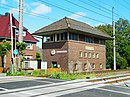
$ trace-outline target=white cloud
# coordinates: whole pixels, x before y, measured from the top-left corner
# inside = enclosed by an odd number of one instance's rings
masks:
[[[100,23],[93,25],[96,27],[100,25],[104,25],[104,23]]]
[[[5,0],[1,0],[1,4],[3,5],[9,3]]]
[[[84,16],[86,16],[86,13],[82,12],[78,12],[74,14],[73,14],[70,16],[68,17],[74,19],[79,19],[83,17]]]
[[[50,13],[52,9],[50,9],[52,8],[45,5],[40,3],[41,2],[35,2],[30,4],[35,7],[35,8],[31,10],[31,14],[37,14],[37,15]]]

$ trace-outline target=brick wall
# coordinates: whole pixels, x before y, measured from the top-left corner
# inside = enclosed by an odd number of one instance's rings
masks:
[[[43,58],[48,64],[48,68],[51,68],[52,61],[57,61],[57,63],[61,65],[62,70],[68,71],[70,72],[68,67],[70,67],[67,65],[72,64],[73,66],[73,68],[75,68],[74,66],[77,62],[81,64],[82,66],[82,71],[84,71],[84,64],[87,63],[88,60],[92,66],[93,63],[95,66],[96,67],[92,70],[104,70],[106,67],[106,54],[105,45],[95,44],[88,43],[79,41],[65,41],[67,42],[63,41],[65,42],[59,42],[47,43],[43,43]],[[67,50],[67,53],[56,54],[52,56],[51,53],[51,52],[54,48],[55,51],[60,51]],[[85,51],[87,54],[91,53],[91,57],[90,59],[87,55],[87,58],[85,57],[84,56]],[[84,53],[83,54],[82,58],[81,56],[80,58],[80,52]],[[98,54],[99,58],[96,58],[96,54]],[[93,57],[93,54],[95,54],[95,57]],[[80,70],[81,72],[81,69]]]
[[[91,64],[95,64],[95,69],[93,70],[102,70],[106,69],[106,53],[105,46],[103,45],[98,44],[94,44],[83,42],[69,41],[68,44],[68,49],[69,47],[68,51],[69,53],[68,58],[68,62],[74,61],[73,62],[74,64],[78,61],[82,63],[83,66],[88,60]],[[83,56],[81,58],[80,56],[80,52],[82,52]],[[84,53],[87,53],[88,54],[86,58],[84,55]],[[89,58],[89,53],[91,53],[91,58]],[[98,54],[99,58],[96,58],[96,54]],[[100,64],[102,64],[102,68],[100,68]],[[86,49],[86,45],[87,47],[90,49]],[[95,57],[93,57],[93,54],[95,54]]]
[[[51,68],[52,66],[52,62],[57,62],[58,66],[59,64],[62,69],[62,71],[67,71],[68,65],[68,59],[67,61],[68,56],[67,53],[57,53],[53,55],[51,55],[51,51],[54,49],[56,52],[59,51],[67,50],[68,44],[67,46],[67,42],[57,42],[53,43],[43,43],[43,59],[48,62],[47,63],[48,68]]]

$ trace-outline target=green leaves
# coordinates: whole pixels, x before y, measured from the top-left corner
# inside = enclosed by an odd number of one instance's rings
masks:
[[[11,49],[11,43],[6,41],[7,40],[3,40],[3,43],[0,44],[0,56],[3,56],[7,54],[9,50],[10,52]]]
[[[23,51],[26,49],[27,45],[25,42],[20,43],[18,42],[16,43],[16,47],[18,50],[20,55],[23,55],[25,53]]]
[[[116,55],[117,69],[124,69],[128,67],[130,67],[130,24],[128,20],[125,20],[121,18],[115,23],[116,29]],[[106,44],[106,63],[107,67],[113,68],[113,44],[112,40],[107,40],[105,44]],[[95,27],[99,29],[99,30],[108,34],[111,36],[112,36],[112,25],[108,24],[109,25],[100,25],[97,27]]]
[[[36,60],[41,60],[41,56],[40,53],[37,52],[36,55]]]

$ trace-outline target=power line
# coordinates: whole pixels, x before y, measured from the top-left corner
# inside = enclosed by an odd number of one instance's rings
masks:
[[[122,4],[123,3],[118,2],[115,0],[116,3],[128,10],[130,10],[130,9]]]
[[[102,7],[97,7],[91,4],[84,2],[86,1],[80,0],[79,1],[87,5],[91,6],[104,12],[110,14],[112,12],[108,12],[102,9],[100,8]]]
[[[78,4],[72,2],[68,0],[63,0],[70,3],[74,5],[84,9],[97,14],[104,17],[111,19],[113,19],[111,17],[104,15],[92,10],[82,6]]]
[[[12,8],[12,6],[8,6],[8,5],[6,5],[7,7],[0,7],[4,9],[9,9],[9,8]],[[26,12],[24,11],[25,14],[29,14],[29,15],[35,16],[34,14],[30,14],[29,12]],[[85,28],[84,26],[81,26],[81,25],[72,24],[75,25],[76,27],[82,27]],[[91,27],[86,29],[90,29],[90,30],[93,29]],[[40,18],[46,19],[44,17],[40,17]],[[108,23],[105,23],[105,24],[108,24]],[[55,19],[57,20],[56,18]],[[7,7],[8,7],[8,8]],[[16,10],[17,11],[17,10]],[[37,16],[37,15],[36,15]],[[38,17],[39,17],[39,16]],[[50,18],[50,17],[49,18]],[[50,20],[50,19],[49,19]]]
[[[81,16],[88,19],[99,22],[107,24],[109,24],[103,21],[98,20],[90,17],[84,16],[80,14],[77,14],[74,12],[65,8],[58,6],[54,4],[52,4],[42,0],[37,0],[40,1],[49,5],[53,6],[57,8],[65,11],[70,13],[75,14],[79,16]]]
[[[113,14],[115,14],[115,17],[118,17],[121,18],[123,16],[123,18],[127,19],[123,15],[121,15],[118,10],[115,8],[116,11],[118,11],[118,13],[115,12]],[[91,0],[88,0],[94,4],[106,9],[107,10],[111,12],[111,10],[108,9],[97,3],[95,3],[94,1]],[[113,6],[110,5],[100,0],[97,0],[99,2],[112,8]],[[117,2],[118,3],[118,2]],[[119,13],[119,14],[118,13]]]
[[[37,13],[31,12],[31,13],[29,11],[26,11],[24,10],[24,13],[32,16],[35,16],[43,19],[52,20],[54,21],[54,20],[57,20],[56,18],[52,18],[53,17],[45,16],[45,15],[38,15]],[[15,8],[15,7],[6,4],[5,6],[7,6],[7,7],[0,7],[0,8],[2,8],[2,9],[10,9],[10,8]],[[15,10],[16,12],[19,12],[18,10]],[[7,7],[9,7],[7,8]],[[1,4],[1,3],[0,3]]]

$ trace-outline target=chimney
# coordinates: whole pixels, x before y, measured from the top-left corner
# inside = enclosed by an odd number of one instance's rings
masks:
[[[6,16],[7,16],[11,13],[6,12],[5,15]]]

